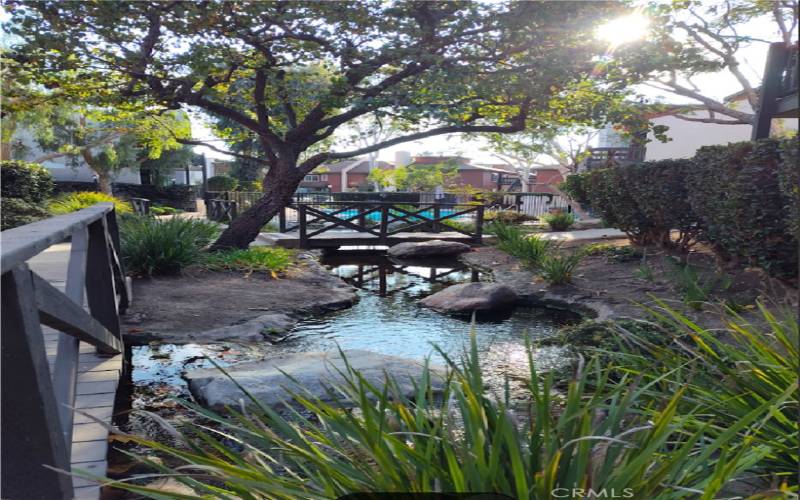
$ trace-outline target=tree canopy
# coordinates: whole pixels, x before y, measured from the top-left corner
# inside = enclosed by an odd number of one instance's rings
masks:
[[[38,81],[53,80],[55,74],[92,83],[105,101],[145,100],[150,106],[168,109],[191,108],[228,120],[260,142],[263,157],[234,152],[235,157],[251,159],[269,166],[266,183],[279,191],[266,191],[264,199],[232,223],[217,245],[240,246],[290,197],[302,177],[323,162],[366,154],[400,143],[448,133],[517,132],[537,123],[570,120],[570,108],[555,106],[571,93],[593,91],[599,100],[624,93],[627,80],[614,80],[601,61],[606,46],[593,36],[595,26],[625,8],[617,2],[388,2],[372,0],[353,2],[55,2],[11,1],[14,34],[22,41],[12,58]],[[389,116],[409,132],[367,146],[307,153],[354,119],[367,116]]]

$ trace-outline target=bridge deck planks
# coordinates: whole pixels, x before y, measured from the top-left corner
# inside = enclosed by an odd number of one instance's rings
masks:
[[[387,236],[385,243],[381,242],[379,237],[368,233],[352,231],[337,231],[331,230],[314,236],[308,239],[311,248],[333,248],[341,246],[370,245],[393,245],[404,242],[420,242],[434,240],[456,241],[469,244],[475,242],[474,238],[454,231],[444,232],[402,232]],[[289,248],[297,248],[300,243],[300,236],[298,231],[294,230],[282,234],[276,241],[277,245]]]

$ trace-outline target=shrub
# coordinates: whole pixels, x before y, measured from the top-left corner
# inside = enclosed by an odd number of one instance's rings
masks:
[[[564,212],[555,212],[557,213],[547,214],[542,217],[544,221],[548,224],[551,230],[556,231],[564,231],[570,228],[575,223],[575,217],[572,213]]]
[[[687,263],[681,263],[674,259],[669,259],[671,269],[668,275],[675,285],[685,303],[695,310],[701,310],[704,302],[707,302],[711,293],[718,289],[727,289],[730,285],[730,278],[726,275],[706,274],[702,274],[693,266]]]
[[[756,265],[779,277],[795,278],[798,270],[798,243],[791,232],[792,216],[797,210],[790,194],[781,188],[779,170],[798,169],[796,164],[781,166],[781,142],[774,139],[764,139],[754,142],[744,142],[722,146],[701,147],[694,159],[694,166],[687,177],[687,185],[691,186],[689,198],[703,232],[704,239],[710,243],[719,257],[734,264]],[[788,146],[786,159],[792,161],[791,146]],[[790,183],[791,174],[783,175]]]
[[[568,175],[562,183],[557,187],[564,193],[579,204],[585,209],[591,208],[591,203],[587,191],[588,173],[583,173],[581,174],[576,174]]]
[[[285,270],[291,264],[292,254],[289,250],[279,247],[262,247],[243,249],[228,250],[212,253],[206,256],[204,266],[209,269],[216,270],[254,272],[262,272],[272,274]]]
[[[213,191],[217,192],[222,191],[232,191],[236,189],[238,185],[238,179],[223,174],[210,177],[207,181],[209,191]]]
[[[50,211],[55,214],[63,214],[72,212],[92,206],[98,203],[111,202],[115,204],[115,211],[119,214],[123,214],[132,213],[132,208],[129,203],[121,199],[99,192],[83,191],[85,192],[75,192],[62,195],[56,198],[50,202],[49,207]]]
[[[785,216],[790,233],[794,236],[795,241],[800,242],[800,135],[795,135],[794,137],[783,141],[780,147],[781,160],[778,166],[778,174],[780,189],[785,200],[784,211]]]
[[[179,273],[186,266],[203,263],[203,249],[211,243],[218,233],[218,228],[216,224],[196,219],[183,219],[175,217],[164,220],[147,217],[128,216],[121,219],[120,230],[122,257],[128,272],[135,275],[147,276]]]
[[[263,185],[261,181],[254,180],[252,181],[243,181],[238,183],[238,187],[236,188],[238,191],[251,192],[263,192]]]
[[[484,213],[484,220],[488,222],[499,221],[506,224],[516,224],[524,221],[528,219],[528,216],[524,213],[512,210],[489,210]]]
[[[587,176],[586,191],[593,209],[599,212],[606,223],[625,231],[633,243],[640,245],[656,244],[687,249],[697,235],[697,220],[688,201],[685,178],[692,167],[690,160],[661,160],[592,171]],[[670,237],[671,228],[679,231],[679,238],[674,243]]]
[[[48,211],[39,204],[29,202],[21,198],[3,197],[0,202],[0,230],[5,230],[31,223],[45,218],[50,215]]]
[[[341,370],[344,381],[330,390],[328,402],[298,388],[294,396],[302,410],[279,413],[243,391],[242,398],[250,404],[247,412],[231,408],[229,418],[187,401],[184,405],[193,416],[171,434],[181,442],[177,448],[133,435],[123,437],[167,456],[164,461],[142,456],[138,459],[156,471],[145,478],[170,477],[192,490],[191,495],[150,488],[128,481],[112,483],[115,487],[160,498],[217,497],[232,498],[337,498],[356,492],[492,492],[520,499],[549,499],[558,488],[567,491],[591,485],[593,491],[624,491],[636,498],[681,498],[688,492],[703,492],[703,498],[716,498],[721,489],[770,453],[770,448],[752,447],[745,433],[771,416],[772,404],[782,404],[788,397],[752,401],[749,413],[721,431],[709,424],[726,409],[717,403],[705,412],[676,412],[685,395],[682,387],[650,397],[660,387],[655,383],[644,388],[632,377],[623,374],[614,382],[611,369],[594,360],[574,374],[562,395],[553,391],[553,375],[538,373],[530,346],[527,350],[529,371],[523,381],[524,410],[516,412],[508,395],[494,396],[485,385],[474,334],[468,353],[460,364],[447,359],[449,375],[444,378],[443,395],[433,391],[427,363],[415,383],[418,389],[412,398],[398,389],[399,382],[387,373],[385,384],[372,385],[350,364]],[[775,434],[777,444],[790,443],[788,435]],[[356,406],[352,412],[341,407]]]
[[[540,262],[540,274],[548,283],[556,285],[570,283],[572,279],[573,273],[583,258],[583,254],[579,250],[567,255],[545,255]]]
[[[629,245],[624,246],[620,246],[604,243],[594,243],[582,247],[583,255],[602,256],[617,262],[626,262],[643,258],[643,252],[641,248]]]
[[[17,198],[22,199],[29,203],[40,203],[50,196],[54,186],[51,174],[48,169],[37,164],[20,161],[1,161],[0,166],[0,186],[3,198]]]

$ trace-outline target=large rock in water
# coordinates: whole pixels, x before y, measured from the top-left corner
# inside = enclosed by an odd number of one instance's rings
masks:
[[[431,240],[422,242],[410,242],[400,243],[389,248],[387,254],[391,257],[403,259],[410,259],[431,257],[452,256],[470,251],[470,246],[461,242],[438,240]]]
[[[278,406],[291,399],[290,391],[302,394],[304,389],[327,403],[332,400],[328,391],[332,386],[342,385],[344,380],[339,371],[346,372],[344,361],[338,351],[332,352],[310,352],[291,354],[255,362],[240,364],[226,369],[229,375],[260,402],[269,406]],[[347,362],[369,382],[379,388],[383,387],[387,374],[394,379],[401,392],[408,397],[415,395],[414,381],[419,381],[423,370],[423,363],[417,361],[360,350],[344,350]],[[239,407],[240,401],[249,402],[249,398],[224,374],[216,369],[189,370],[185,376],[192,394],[202,405],[219,411],[226,406]],[[444,370],[439,367],[431,366],[431,384],[435,393],[443,390]],[[353,403],[340,400],[340,404],[348,406]]]
[[[475,311],[490,312],[508,309],[516,305],[518,298],[517,294],[510,286],[494,283],[480,283],[476,282],[453,285],[425,298],[420,302],[423,306],[433,309],[439,312],[455,314],[469,314]]]

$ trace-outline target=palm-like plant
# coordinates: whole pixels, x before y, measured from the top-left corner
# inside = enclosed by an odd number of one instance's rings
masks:
[[[684,391],[678,390],[669,397],[649,397],[661,381],[626,375],[613,382],[609,370],[592,361],[579,368],[562,396],[554,390],[552,375],[538,374],[529,349],[530,374],[523,403],[486,394],[474,335],[470,351],[460,364],[447,358],[448,374],[442,395],[431,391],[431,374],[426,365],[418,382],[415,398],[406,398],[389,377],[385,385],[374,386],[348,366],[343,372],[346,382],[332,391],[356,405],[354,410],[324,402],[303,391],[292,396],[302,409],[288,407],[287,417],[251,398],[249,408],[222,416],[186,402],[204,424],[193,422],[179,430],[185,447],[177,448],[136,437],[131,438],[181,464],[173,467],[146,457],[137,457],[161,474],[168,475],[207,498],[232,498],[327,499],[354,492],[464,492],[491,491],[529,499],[555,498],[560,488],[629,492],[636,498],[711,498],[732,479],[774,452],[768,445],[752,446],[753,426],[763,428],[772,417],[770,409],[786,400],[786,395],[772,397],[755,404],[723,433],[697,423],[709,418],[698,411],[680,412]],[[157,498],[193,498],[137,485],[129,480],[107,484]]]

